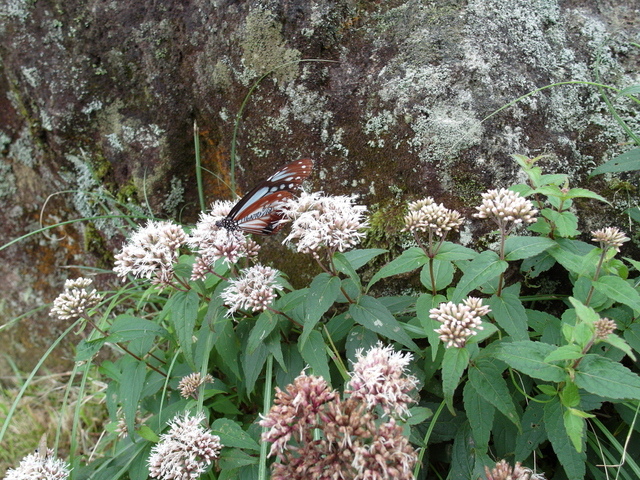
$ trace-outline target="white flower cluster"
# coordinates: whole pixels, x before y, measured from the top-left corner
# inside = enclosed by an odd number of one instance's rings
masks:
[[[364,356],[360,348],[356,353],[356,361],[353,366],[353,370],[350,374],[349,389],[352,398],[360,398],[370,408],[380,405],[387,414],[392,410],[399,415],[408,415],[408,405],[415,401],[407,394],[417,386],[417,378],[412,375],[406,375],[406,369],[412,358],[410,353],[405,354],[396,351],[390,346],[384,346],[380,341],[377,346],[371,347]]]
[[[409,203],[408,208],[409,212],[404,218],[405,226],[404,230],[411,232],[425,232],[430,231],[443,238],[449,231],[458,229],[464,221],[459,212],[448,209],[442,204],[436,204],[433,198],[430,197]]]
[[[273,301],[276,295],[275,290],[281,290],[282,286],[277,281],[279,273],[278,270],[258,264],[243,271],[242,275],[237,279],[230,281],[230,285],[222,291],[221,297],[229,307],[229,315],[240,309],[249,309],[253,311],[265,310]]]
[[[102,295],[98,294],[95,288],[89,289],[93,284],[91,279],[81,277],[76,280],[65,280],[64,291],[53,301],[53,306],[50,312],[50,316],[55,317],[59,320],[74,320],[85,315],[88,310],[96,306],[102,299]]]
[[[539,212],[533,206],[532,202],[523,197],[519,193],[503,188],[499,190],[494,189],[482,194],[483,201],[481,205],[476,207],[479,212],[473,215],[477,218],[493,218],[501,227],[507,222],[513,222],[514,224],[525,223],[531,223],[536,221],[535,215]]]
[[[186,413],[182,417],[178,415],[170,421],[170,430],[166,433],[161,435],[160,440],[151,450],[148,462],[151,477],[163,480],[190,480],[197,479],[218,456],[221,448],[220,438],[200,425],[205,418],[202,413],[192,416]]]
[[[292,242],[297,244],[297,251],[305,253],[314,253],[323,248],[343,252],[355,246],[365,234],[362,230],[368,226],[367,220],[362,219],[367,207],[360,205],[354,205],[355,196],[326,196],[320,192],[310,193],[303,192],[298,198],[287,200],[283,208],[285,218],[293,221],[291,232],[283,243]]]
[[[233,205],[231,201],[217,201],[212,203],[210,214],[201,214],[199,220],[186,243],[199,254],[193,267],[192,280],[202,278],[208,271],[211,265],[217,260],[221,258],[228,264],[234,264],[241,258],[246,257],[251,258],[257,256],[260,246],[245,235],[239,230],[229,231],[216,225],[217,222],[227,216]]]
[[[461,304],[454,304],[453,302],[441,303],[438,308],[434,308],[430,310],[430,318],[437,320],[442,323],[441,328],[434,330],[440,334],[440,339],[446,343],[446,348],[453,346],[460,348],[464,347],[469,337],[477,334],[476,330],[483,330],[481,317],[490,312],[489,307],[482,305],[482,300],[478,298],[470,297]]]
[[[70,472],[69,465],[62,460],[55,458],[54,453],[52,449],[48,449],[46,453],[40,452],[30,454],[23,458],[17,468],[7,470],[4,480],[66,480]]]
[[[609,227],[590,232],[593,236],[592,241],[599,242],[602,249],[613,247],[618,253],[620,251],[620,247],[626,242],[630,240],[621,230],[615,227]]]
[[[124,277],[131,274],[137,277],[152,278],[158,283],[168,283],[173,277],[173,266],[178,258],[180,246],[184,244],[187,238],[183,229],[178,225],[168,222],[158,222],[149,220],[146,226],[135,232],[119,254],[115,255],[116,260],[114,270],[119,276]]]

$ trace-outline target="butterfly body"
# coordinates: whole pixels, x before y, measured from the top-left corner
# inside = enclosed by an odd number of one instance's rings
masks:
[[[281,208],[285,200],[293,197],[294,193],[310,174],[313,167],[313,161],[309,159],[301,159],[287,165],[259,184],[248,193],[234,206],[226,217],[216,222],[216,226],[232,231],[241,230],[247,233],[266,235],[276,233],[282,226],[281,222],[283,215]]]

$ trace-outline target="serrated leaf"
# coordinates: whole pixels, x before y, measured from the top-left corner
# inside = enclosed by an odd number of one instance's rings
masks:
[[[604,398],[617,399],[631,399],[640,400],[640,377],[636,374],[621,364],[608,358],[593,354],[587,354],[583,359],[575,371],[575,382],[577,386],[589,392]]]
[[[487,450],[494,418],[495,407],[481,397],[470,382],[465,384],[463,391],[464,409],[471,427],[473,436],[478,449],[483,453]]]
[[[621,278],[616,276],[604,276],[593,282],[593,285],[596,290],[606,295],[610,298],[616,301],[628,306],[636,311],[640,311],[640,294],[627,282]]]
[[[613,334],[609,334],[605,339],[601,340],[621,350],[633,360],[636,361],[636,357],[633,351],[628,343],[623,339],[617,335]]]
[[[508,263],[500,259],[496,253],[491,251],[484,251],[471,261],[466,267],[464,273],[452,295],[452,301],[459,304],[468,293],[489,281],[496,278],[507,269]]]
[[[592,324],[600,318],[598,314],[592,308],[585,305],[581,302],[573,297],[569,297],[569,300],[573,306],[577,317],[584,322],[590,323]]]
[[[633,323],[629,328],[624,331],[624,338],[629,344],[636,352],[640,353],[640,323]]]
[[[325,273],[321,273],[312,280],[305,303],[305,319],[303,327],[303,332],[298,342],[304,345],[308,337],[324,314],[334,303],[340,293],[341,281],[339,277]]]
[[[110,341],[117,342],[122,342],[149,336],[153,337],[160,336],[166,336],[167,332],[163,327],[152,321],[128,315],[118,315],[109,329]]]
[[[558,212],[550,209],[543,209],[541,212],[542,215],[554,224],[556,235],[562,237],[573,237],[579,235],[580,233],[578,229],[578,220],[576,215],[569,211]]]
[[[581,188],[571,188],[567,193],[562,196],[565,198],[571,199],[576,198],[585,198],[596,199],[605,203],[610,204],[605,198],[598,194],[594,192],[587,189]]]
[[[598,175],[604,173],[622,172],[640,170],[640,148],[634,148],[617,156],[593,170],[590,175],[591,176]]]
[[[574,479],[576,480],[585,478],[586,469],[585,464],[586,456],[583,449],[582,453],[578,452],[571,443],[565,427],[563,415],[563,409],[557,398],[554,398],[544,405],[544,423],[546,432],[556,454],[569,479]]]
[[[507,288],[503,289],[501,296],[494,295],[489,299],[488,304],[491,309],[491,314],[497,324],[509,334],[514,341],[525,340],[529,338],[527,331],[528,327],[526,311],[519,298],[520,288],[520,284],[515,284]]]
[[[557,348],[544,358],[544,363],[550,363],[560,361],[580,359],[584,355],[581,350],[580,346],[573,344],[569,345],[564,345]]]
[[[193,358],[193,339],[199,304],[199,296],[195,290],[191,289],[186,291],[179,291],[170,298],[164,310],[170,311],[168,318],[176,333],[181,350],[186,360],[194,371],[198,371],[198,367],[195,366]]]
[[[245,375],[245,384],[248,394],[252,393],[255,386],[255,383],[261,373],[267,357],[269,353],[267,345],[261,342],[253,352],[249,352],[248,348],[244,348],[243,354],[241,356],[242,367]]]
[[[136,433],[141,437],[148,441],[153,442],[155,443],[159,441],[159,437],[152,429],[145,425],[143,425],[138,429],[137,428]]]
[[[336,252],[333,256],[333,262],[335,266],[338,271],[347,275],[357,286],[359,291],[361,287],[360,278],[356,271],[348,260],[342,252]]]
[[[415,351],[420,350],[408,335],[402,326],[378,300],[372,297],[364,295],[360,298],[357,304],[350,304],[349,311],[355,322],[365,327],[370,330],[400,343]]]
[[[558,245],[547,250],[550,255],[567,270],[578,275],[594,276],[595,271],[595,263],[588,262],[583,254],[577,254],[566,249],[562,246]]]
[[[102,337],[97,339],[88,341],[89,340],[81,340],[76,348],[75,361],[78,362],[83,362],[88,361],[93,358],[107,341],[107,337]]]
[[[259,461],[257,457],[250,455],[242,450],[235,448],[224,449],[216,463],[218,463],[221,471],[226,471],[236,469],[243,466],[255,464]]]
[[[510,236],[506,239],[505,246],[506,261],[521,260],[527,258],[533,257],[550,248],[556,245],[554,241],[548,238],[544,237],[516,236]]]
[[[299,345],[299,350],[302,357],[313,370],[313,374],[317,376],[323,376],[328,383],[331,380],[327,355],[325,348],[325,343],[321,333],[317,331],[312,331],[308,337],[307,342],[303,345]]]
[[[438,307],[440,303],[446,302],[446,297],[441,295],[433,296],[429,294],[421,294],[416,302],[416,314],[424,330],[430,345],[432,345],[432,361],[435,361],[438,354],[439,349],[442,348],[438,333],[434,330],[439,329],[442,324],[438,321],[430,318],[429,313],[430,309]]]
[[[247,344],[247,349],[249,353],[253,353],[257,348],[260,345],[264,343],[266,339],[276,327],[278,324],[278,319],[274,313],[266,310],[259,315],[251,331]]]
[[[369,283],[367,290],[379,280],[387,277],[409,272],[414,270],[422,266],[428,261],[428,257],[423,250],[417,247],[411,247],[403,252],[399,257],[393,260],[381,268],[373,277]]]
[[[212,432],[220,437],[220,443],[226,447],[233,447],[252,450],[259,451],[260,447],[257,442],[246,433],[239,424],[231,420],[224,418],[220,418],[215,420],[211,426]]]
[[[409,410],[410,415],[405,422],[409,425],[418,425],[423,423],[428,419],[433,417],[433,412],[430,408],[422,407],[411,407]]]
[[[505,342],[499,344],[495,352],[495,356],[514,369],[532,377],[551,382],[561,382],[565,380],[566,375],[563,369],[557,366],[545,362],[545,358],[553,352],[557,347],[553,345],[540,342],[523,341],[509,343]]]
[[[459,384],[461,378],[469,363],[469,351],[465,348],[460,348],[453,347],[445,349],[442,365],[442,380],[444,397],[450,411],[454,414],[453,403],[453,397],[455,390]]]
[[[453,279],[454,270],[453,264],[449,261],[445,261],[437,259],[433,259],[422,267],[420,278],[422,284],[430,291],[437,291],[442,290],[450,285]],[[435,285],[432,284],[432,279],[431,275],[432,271],[435,282]]]
[[[377,248],[372,248],[370,249],[356,249],[348,251],[343,253],[344,257],[352,266],[356,270],[368,263],[372,259],[379,255],[387,252],[389,250]]]
[[[475,363],[471,364],[468,369],[469,379],[478,393],[488,402],[496,408],[520,430],[521,429],[520,422],[518,415],[506,382],[502,375],[502,370],[492,360],[486,359],[478,359]]]
[[[478,254],[474,250],[464,246],[450,242],[445,241],[438,250],[434,258],[441,260],[453,261],[468,260],[475,258]]]
[[[515,458],[516,461],[524,461],[541,443],[547,439],[547,435],[543,425],[544,404],[537,401],[530,401],[522,417],[522,434],[516,437]]]
[[[145,363],[132,359],[123,359],[122,366],[122,374],[120,378],[120,391],[119,398],[121,402],[126,423],[129,432],[135,432],[135,420],[141,394],[145,384],[145,379],[147,372],[147,367]]]

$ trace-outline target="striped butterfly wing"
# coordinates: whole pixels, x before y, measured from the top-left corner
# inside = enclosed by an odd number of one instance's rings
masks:
[[[240,229],[247,233],[267,235],[277,232],[281,227],[279,223],[283,216],[281,207],[284,200],[293,197],[293,193],[311,173],[313,166],[313,161],[309,159],[301,159],[287,165],[259,184],[243,197],[232,209],[226,218],[219,221],[217,225],[231,231]]]

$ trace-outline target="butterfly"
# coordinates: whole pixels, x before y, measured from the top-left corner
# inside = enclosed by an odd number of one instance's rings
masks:
[[[313,161],[309,159],[301,159],[286,165],[271,176],[257,185],[249,192],[234,206],[226,217],[216,222],[216,226],[231,231],[242,230],[243,232],[264,235],[269,235],[277,232],[282,226],[281,221],[283,217],[282,207],[283,201],[294,196],[294,192],[311,173],[313,166]]]

